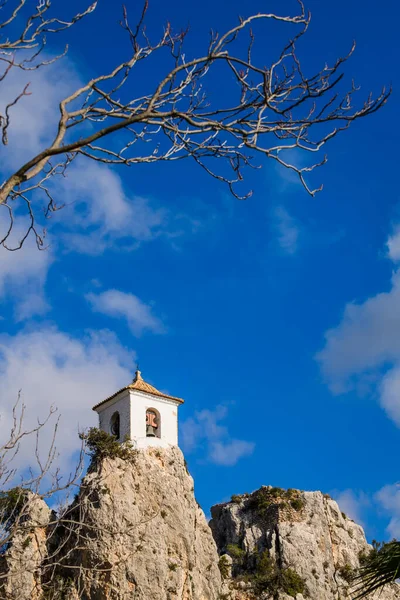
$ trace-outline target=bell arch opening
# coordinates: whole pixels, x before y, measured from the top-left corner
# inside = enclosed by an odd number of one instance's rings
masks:
[[[160,414],[157,410],[153,408],[149,408],[146,412],[146,437],[154,437],[161,438],[161,418]]]
[[[120,415],[118,411],[115,411],[111,417],[110,422],[110,429],[111,435],[115,436],[118,441],[120,438]]]

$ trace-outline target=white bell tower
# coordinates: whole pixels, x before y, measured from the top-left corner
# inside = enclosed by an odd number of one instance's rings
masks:
[[[108,433],[116,436],[119,441],[129,438],[137,449],[151,446],[166,447],[173,445],[178,445],[178,406],[183,403],[182,399],[165,394],[161,392],[143,380],[141,373],[137,368],[133,382],[115,393],[93,407],[99,416],[99,427]]]

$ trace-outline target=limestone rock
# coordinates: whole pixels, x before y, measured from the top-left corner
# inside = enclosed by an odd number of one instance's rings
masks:
[[[320,492],[301,492],[297,490],[282,490],[278,488],[264,487],[253,494],[233,497],[233,501],[215,506],[211,509],[212,519],[210,523],[220,555],[229,552],[233,558],[233,579],[225,579],[223,593],[233,600],[246,600],[254,597],[251,590],[245,590],[239,584],[241,579],[252,580],[261,556],[267,556],[266,561],[271,560],[279,571],[295,578],[294,572],[304,584],[304,592],[296,592],[296,584],[292,588],[288,582],[286,593],[282,590],[278,593],[280,600],[287,600],[294,597],[298,600],[308,597],[312,600],[333,600],[351,598],[348,578],[359,565],[359,557],[370,550],[362,528],[341,512],[336,502]],[[379,596],[380,600],[393,600],[400,597],[400,586],[395,585],[383,589]],[[260,598],[272,598],[273,594],[265,591],[256,596]]]
[[[352,597],[349,581],[360,560],[369,550],[362,528],[341,512],[336,502],[322,493],[264,487],[251,494],[232,497],[232,501],[212,508],[211,530],[193,495],[193,480],[187,472],[183,455],[176,446],[165,449],[153,447],[137,451],[123,450],[118,457],[99,459],[92,464],[73,503],[61,517],[50,520],[51,512],[41,499],[28,492],[29,508],[16,529],[7,549],[0,556],[0,600],[292,600],[348,600]],[[375,595],[381,600],[400,599],[400,586],[394,584]]]
[[[105,459],[85,477],[74,510],[79,512],[79,520],[85,524],[64,542],[61,535],[58,543],[63,545],[65,558],[59,558],[62,565],[54,576],[57,580],[73,578],[74,584],[68,593],[71,599],[76,595],[83,600],[218,600],[221,583],[216,546],[203,512],[195,501],[193,490],[193,480],[187,471],[182,453],[176,446],[168,449],[151,448],[137,451],[133,462],[117,458]]]
[[[24,514],[14,531],[8,547],[1,558],[1,569],[2,577],[0,581],[0,598],[6,600],[36,600],[42,597],[41,576],[41,565],[47,554],[47,549],[46,545],[47,539],[46,529],[50,520],[51,511],[43,500],[31,492],[27,492],[24,502]]]

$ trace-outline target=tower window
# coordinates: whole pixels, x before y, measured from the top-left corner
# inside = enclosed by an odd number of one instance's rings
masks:
[[[110,429],[111,435],[115,436],[118,441],[120,438],[120,415],[118,411],[114,413],[113,414],[110,421]]]
[[[161,420],[159,412],[155,409],[151,408],[146,411],[146,437],[156,437],[161,438]]]

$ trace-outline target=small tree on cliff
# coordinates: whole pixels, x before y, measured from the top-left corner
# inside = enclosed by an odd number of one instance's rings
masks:
[[[311,19],[300,0],[298,15],[286,16],[265,12],[238,19],[238,24],[221,35],[212,31],[202,54],[194,55],[186,49],[187,31],[175,32],[168,22],[156,41],[144,26],[149,2],[145,0],[137,25],[131,25],[125,7],[120,25],[130,42],[130,52],[119,60],[111,70],[94,76],[59,103],[59,116],[51,140],[17,168],[3,174],[5,178],[0,187],[0,206],[9,218],[9,225],[0,240],[4,247],[9,248],[15,213],[23,206],[29,215],[29,225],[16,247],[20,247],[30,232],[34,234],[39,248],[43,246],[42,226],[37,220],[40,213],[47,217],[61,206],[50,180],[65,173],[71,163],[83,156],[108,165],[150,163],[191,158],[212,177],[226,184],[236,198],[247,198],[251,191],[241,192],[239,185],[248,166],[255,166],[254,157],[271,159],[295,173],[307,191],[313,196],[319,189],[311,189],[306,180],[307,173],[326,162],[326,156],[318,154],[326,144],[353,121],[376,112],[386,101],[390,92],[384,89],[375,96],[369,94],[360,102],[356,102],[357,88],[354,83],[343,89],[341,69],[353,51],[308,76],[297,54],[297,45],[307,31]],[[33,14],[27,0],[3,0],[0,4],[0,83],[4,99],[10,73],[15,70],[43,69],[58,59],[44,54],[46,39],[73,27],[96,10],[96,2],[69,19],[53,14],[49,0],[41,0]],[[278,21],[288,27],[288,38],[279,51],[272,49],[268,58],[261,54],[253,29]],[[5,150],[13,132],[13,112],[18,103],[29,101],[30,87],[26,84],[8,97],[0,110],[0,137]],[[148,69],[163,73],[151,89],[143,86],[140,74],[144,61]],[[311,158],[307,166],[297,166],[291,158],[293,149]],[[215,74],[223,84],[225,94],[215,93]]]

